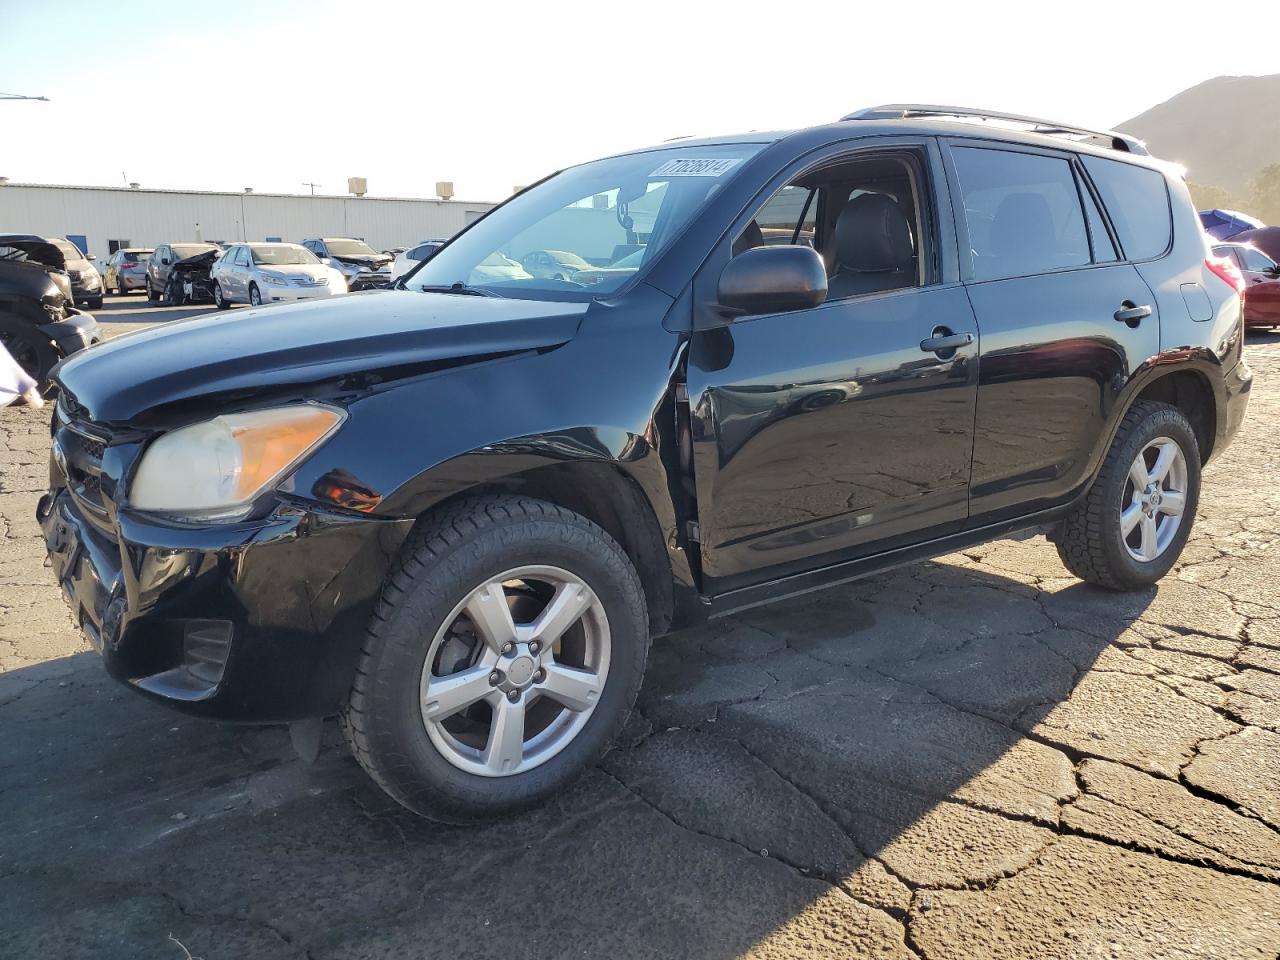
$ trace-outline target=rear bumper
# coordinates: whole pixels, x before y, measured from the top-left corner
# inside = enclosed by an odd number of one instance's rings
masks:
[[[1214,447],[1214,455],[1221,453],[1229,444],[1238,432],[1246,414],[1253,383],[1253,372],[1243,356],[1232,369],[1225,374],[1224,379],[1226,401],[1225,408],[1225,415],[1220,422],[1221,426]]]
[[[146,278],[145,273],[133,274],[121,272],[118,275],[118,283],[128,290],[145,288]]]
[[[41,499],[37,512],[54,572],[75,618],[103,657],[107,672],[134,690],[185,712],[234,721],[281,722],[333,714],[349,689],[365,627],[385,575],[413,522],[344,515],[283,502],[266,518],[249,523],[178,528],[127,515],[98,515],[71,493],[55,461],[50,492]]]

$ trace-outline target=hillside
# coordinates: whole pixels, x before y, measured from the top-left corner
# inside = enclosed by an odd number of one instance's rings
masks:
[[[1223,187],[1236,196],[1248,196],[1249,182],[1263,167],[1280,161],[1280,74],[1255,77],[1218,76],[1188,89],[1137,116],[1117,124],[1115,128],[1146,140],[1153,154],[1186,165],[1190,182]]]

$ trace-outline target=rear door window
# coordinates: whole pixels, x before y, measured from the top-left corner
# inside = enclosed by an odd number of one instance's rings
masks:
[[[1171,212],[1168,191],[1164,176],[1158,171],[1124,162],[1088,156],[1081,156],[1084,166],[1097,188],[1114,226],[1126,259],[1136,261],[1149,260],[1163,255],[1170,247],[1172,236]]]
[[[1072,167],[1067,160],[1053,156],[982,148],[958,147],[952,150],[960,187],[973,265],[973,278],[978,281],[1002,279],[1088,265],[1091,261],[1088,234]]]

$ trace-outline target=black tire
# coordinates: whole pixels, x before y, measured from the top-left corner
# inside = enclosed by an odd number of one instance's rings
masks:
[[[339,718],[356,758],[375,782],[396,801],[423,817],[449,823],[479,822],[506,816],[538,804],[565,787],[606,753],[626,722],[642,680],[649,644],[647,611],[639,578],[624,551],[602,528],[574,512],[540,500],[512,495],[467,499],[427,519],[406,545],[367,628],[354,684]],[[609,673],[597,705],[577,735],[557,755],[522,773],[498,777],[481,776],[456,767],[433,745],[422,717],[419,686],[430,642],[456,605],[488,578],[528,563],[556,565],[587,581],[606,611],[610,637]]]
[[[182,306],[186,302],[182,284],[171,279],[166,288],[166,299],[168,304],[172,306]]]
[[[96,297],[88,300],[88,305],[91,310],[101,310],[103,305],[103,297]]]
[[[226,310],[230,308],[231,304],[225,298],[223,294],[219,283],[216,281],[212,284],[215,307],[219,310]]]
[[[148,303],[152,305],[158,305],[160,301],[160,297],[154,289],[149,275],[145,281],[145,292]]]
[[[0,341],[27,374],[37,381],[37,390],[43,395],[50,389],[49,373],[54,364],[60,359],[58,353],[52,342],[32,327],[15,323],[0,324]]]
[[[1141,401],[1134,404],[1123,419],[1103,465],[1089,493],[1060,524],[1053,535],[1060,558],[1069,571],[1086,582],[1118,591],[1142,590],[1153,585],[1173,567],[1189,536],[1198,503],[1201,479],[1199,447],[1191,424],[1179,409],[1164,403]],[[1168,437],[1178,445],[1186,462],[1187,482],[1179,529],[1166,548],[1152,561],[1142,562],[1130,554],[1121,532],[1120,513],[1130,466],[1147,445],[1159,437]]]
[[[249,288],[249,302],[250,306],[257,307],[262,305],[262,301],[260,291],[256,284],[256,283],[251,282]]]

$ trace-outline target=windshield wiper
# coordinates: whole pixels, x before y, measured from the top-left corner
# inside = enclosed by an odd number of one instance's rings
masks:
[[[448,286],[440,285],[418,287],[418,291],[432,293],[446,293],[475,296],[490,297],[500,297],[496,293],[480,288],[469,286],[460,281]]]

